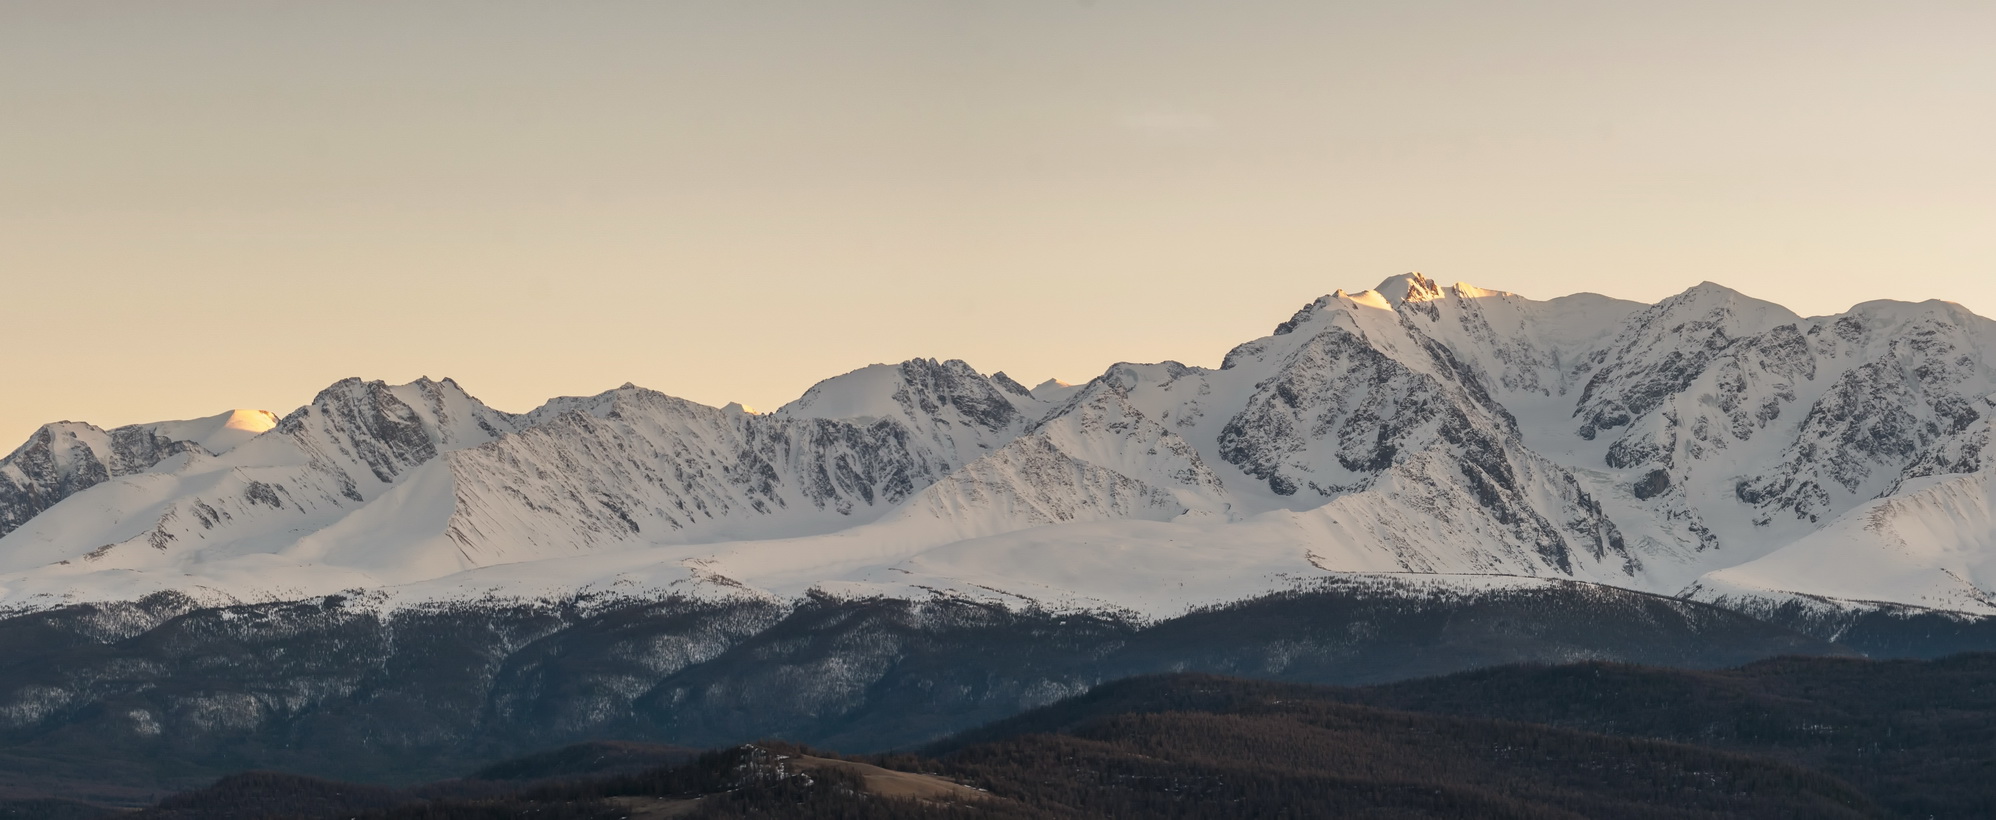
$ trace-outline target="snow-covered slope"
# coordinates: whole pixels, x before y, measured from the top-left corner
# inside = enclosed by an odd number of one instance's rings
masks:
[[[1845,514],[1828,526],[1757,560],[1706,574],[1689,591],[1688,597],[1748,610],[1779,604],[1799,596],[1838,599],[1846,603],[1885,602],[1982,615],[1996,615],[1996,485],[1987,471],[1972,474],[1918,480],[1903,493],[1875,500]]]
[[[217,455],[196,445],[113,451],[144,454],[125,465],[151,460],[146,466],[120,470],[64,498],[0,539],[0,572],[21,573],[35,581],[8,590],[117,599],[165,589],[179,589],[226,598],[240,594],[267,597],[368,580],[365,566],[303,563],[289,556],[309,544],[307,538],[366,509],[401,489],[406,476],[444,451],[488,442],[516,428],[515,419],[484,406],[450,381],[423,380],[400,386],[350,379],[335,384],[268,430]],[[382,551],[399,551],[397,544],[383,543]]]
[[[1515,576],[1579,580],[1758,607],[1793,600],[1897,603],[1968,612],[1996,612],[1987,448],[1996,399],[1996,325],[1948,303],[1868,302],[1838,316],[1807,318],[1708,282],[1651,306],[1585,294],[1545,301],[1407,274],[1360,293],[1334,292],[1226,354],[1220,368],[1119,363],[1081,386],[1049,380],[1033,388],[954,360],[873,365],[827,380],[771,414],[704,406],[631,385],[513,415],[487,408],[451,382],[339,382],[281,421],[251,412],[106,430],[70,422],[48,425],[0,464],[0,606],[32,607],[177,590],[208,599],[281,600],[359,588],[402,602],[491,595],[553,596],[588,591],[790,598],[811,591],[917,597],[931,593],[1162,615],[1349,573],[1419,573],[1470,586]]]
[[[220,455],[277,425],[278,418],[268,411],[239,409],[207,418],[132,425],[107,430],[85,423],[64,421],[42,426],[29,440],[0,461],[0,536],[10,531],[62,499],[114,477],[144,471],[169,456],[191,451]]]

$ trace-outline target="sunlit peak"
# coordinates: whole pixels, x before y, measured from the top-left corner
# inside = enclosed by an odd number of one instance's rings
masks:
[[[222,425],[223,429],[238,430],[255,434],[264,432],[275,427],[278,422],[278,417],[269,411],[252,409],[233,409]]]

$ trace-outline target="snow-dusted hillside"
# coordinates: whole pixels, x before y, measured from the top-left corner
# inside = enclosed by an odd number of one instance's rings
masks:
[[[600,593],[789,600],[811,591],[910,598],[938,595],[1161,616],[1351,574],[1419,573],[1469,588],[1516,576],[1578,580],[1754,608],[1799,601],[1832,608],[1892,603],[1970,613],[1996,613],[1996,500],[1985,460],[1996,394],[1996,324],[1947,303],[1868,302],[1838,316],[1807,318],[1708,282],[1651,306],[1585,294],[1544,301],[1406,274],[1365,292],[1327,295],[1225,356],[1220,368],[1118,363],[1087,384],[1025,386],[954,360],[875,365],[827,380],[772,414],[708,407],[630,385],[513,415],[488,408],[451,382],[339,382],[281,420],[251,411],[106,430],[69,421],[46,426],[0,464],[0,607],[23,609],[180,591],[204,601],[284,601],[359,589],[388,602]]]

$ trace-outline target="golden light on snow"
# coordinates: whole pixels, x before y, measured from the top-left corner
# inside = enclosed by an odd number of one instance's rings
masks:
[[[249,409],[234,409],[223,425],[224,429],[238,430],[254,433],[261,433],[275,427],[278,421],[277,416],[269,411]]]

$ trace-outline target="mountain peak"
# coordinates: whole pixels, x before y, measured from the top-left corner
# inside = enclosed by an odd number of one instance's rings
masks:
[[[1011,377],[1003,371],[999,371],[990,376],[991,381],[1005,391],[1021,396],[1031,396],[1031,390]]]
[[[227,452],[243,442],[277,426],[280,418],[272,412],[258,409],[234,409],[223,413],[203,418],[180,421],[159,422],[148,425],[158,434],[173,440],[191,441],[216,454]]]
[[[1710,281],[1703,281],[1663,301],[1688,301],[1692,300],[1711,301],[1737,301],[1764,302],[1728,286]]]
[[[221,426],[226,429],[258,433],[274,428],[279,418],[273,412],[265,410],[237,408],[222,414]]]
[[[822,381],[809,388],[803,395],[779,408],[778,414],[788,417],[807,418],[868,419],[886,417],[898,412],[899,406],[892,396],[905,385],[901,365],[874,363]]]
[[[1753,318],[1752,324],[1761,324],[1767,327],[1800,320],[1800,316],[1782,305],[1752,297],[1718,283],[1705,281],[1658,303],[1653,309],[1665,313],[1683,315],[1687,311],[1703,313],[1717,311]]]
[[[1442,287],[1437,283],[1416,271],[1387,278],[1374,290],[1396,308],[1403,303],[1428,301],[1442,297]]]
[[[1705,280],[1687,289],[1682,293],[1689,294],[1706,294],[1718,296],[1743,297],[1742,293],[1732,288],[1709,280]]]

